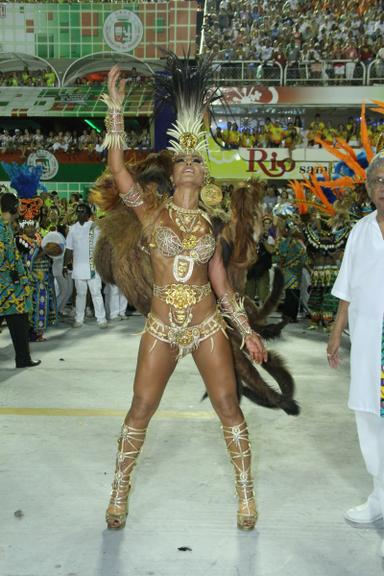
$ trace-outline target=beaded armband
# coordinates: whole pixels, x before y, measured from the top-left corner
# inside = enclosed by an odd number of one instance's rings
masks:
[[[218,299],[218,303],[220,310],[224,317],[227,317],[238,331],[242,338],[241,349],[243,348],[247,337],[253,334],[253,330],[250,326],[248,318],[243,303],[243,299],[240,299],[239,295],[234,293],[225,293],[222,297]]]
[[[102,144],[103,148],[114,149],[123,149],[126,145],[126,136],[124,128],[124,117],[122,113],[122,105],[116,102],[107,94],[103,94],[100,98],[107,106],[108,109],[107,114],[105,119],[106,135]]]
[[[122,202],[129,208],[133,208],[138,207],[144,204],[143,191],[142,187],[138,183],[134,183],[128,192],[124,194],[119,194]]]

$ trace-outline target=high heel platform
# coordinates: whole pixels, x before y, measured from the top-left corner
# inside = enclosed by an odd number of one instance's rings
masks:
[[[224,437],[231,460],[235,470],[236,482],[236,490],[239,501],[239,507],[237,515],[237,525],[239,529],[246,531],[253,530],[255,526],[258,516],[253,489],[253,483],[251,471],[251,446],[249,441],[247,424],[244,420],[241,424],[231,427],[222,427]]]
[[[129,426],[123,425],[118,443],[118,448],[115,473],[110,500],[106,513],[106,520],[108,529],[118,530],[125,527],[128,510],[128,498],[131,486],[130,480],[131,474],[144,442],[147,429],[136,429]]]

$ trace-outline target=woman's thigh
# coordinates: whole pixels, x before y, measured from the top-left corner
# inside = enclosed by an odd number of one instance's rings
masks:
[[[139,398],[149,404],[156,405],[160,402],[163,393],[167,383],[177,364],[176,353],[167,343],[157,340],[151,335],[145,332],[142,337],[140,343],[133,389],[134,395],[134,399]]]
[[[235,373],[231,346],[228,340],[220,330],[213,337],[213,346],[210,338],[201,342],[198,349],[193,353],[193,357],[205,384],[209,396],[213,406],[222,421],[226,421],[231,426],[234,418],[238,420],[241,415],[237,394]]]

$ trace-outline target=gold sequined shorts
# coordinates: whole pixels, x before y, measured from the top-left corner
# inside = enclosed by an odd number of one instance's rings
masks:
[[[169,344],[178,351],[177,359],[180,359],[197,349],[200,343],[208,338],[211,338],[212,351],[214,346],[213,335],[220,330],[226,335],[226,324],[218,309],[213,314],[198,324],[185,327],[172,326],[164,323],[158,318],[151,313],[149,313],[145,324],[144,331],[150,334],[156,339]],[[153,350],[157,342],[155,342],[151,350]]]

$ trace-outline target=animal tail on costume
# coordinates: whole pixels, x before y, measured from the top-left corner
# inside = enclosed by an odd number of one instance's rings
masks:
[[[111,244],[105,236],[102,236],[99,242],[97,242],[96,247],[94,253],[94,262],[96,269],[105,283],[115,284],[115,281],[113,271],[113,249]]]
[[[278,267],[275,270],[272,289],[268,297],[262,306],[258,307],[247,295],[244,299],[244,304],[252,329],[261,335],[264,339],[272,339],[278,337],[287,322],[283,321],[276,323],[265,324],[265,320],[269,314],[275,310],[279,302],[284,286],[284,277],[282,272]]]
[[[236,332],[228,330],[233,351],[236,375],[239,382],[241,382],[241,394],[259,405],[271,408],[280,408],[290,415],[298,415],[300,411],[299,406],[293,397],[295,387],[293,378],[281,357],[276,352],[268,352],[268,360],[260,366],[275,380],[276,385],[275,387],[268,384],[261,375],[255,365],[244,353],[240,348],[240,337]]]

